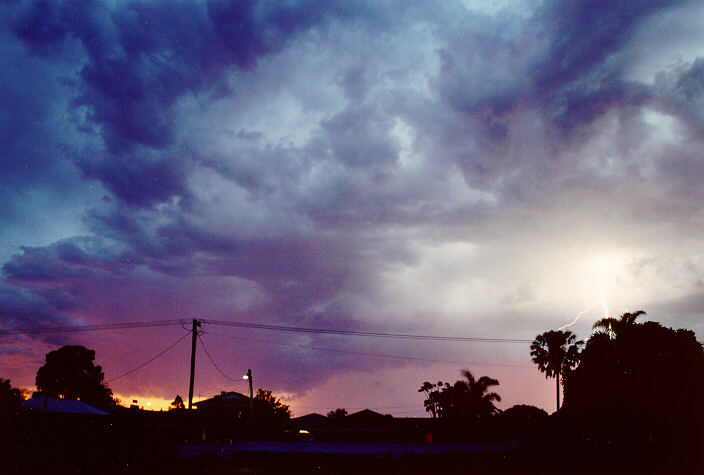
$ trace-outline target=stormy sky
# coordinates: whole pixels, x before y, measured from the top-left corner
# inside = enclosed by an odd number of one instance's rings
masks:
[[[704,3],[692,1],[352,1],[4,1],[0,3],[0,327],[7,329],[195,318],[304,327],[415,334],[524,339],[567,325],[580,338],[588,338],[595,319],[643,308],[651,320],[704,334],[704,28]],[[297,415],[339,407],[372,409],[400,415],[423,415],[421,382],[458,379],[461,367],[499,379],[503,408],[522,402],[553,410],[554,386],[530,364],[528,344],[415,341],[282,332],[204,325],[196,375],[196,394],[206,397],[223,390],[247,391],[239,376],[252,367],[256,385],[285,396]],[[144,363],[187,332],[179,326],[0,338],[1,376],[29,388],[46,352],[65,343],[93,347],[109,381]],[[187,337],[160,359],[108,384],[122,398],[187,396],[190,341]]]

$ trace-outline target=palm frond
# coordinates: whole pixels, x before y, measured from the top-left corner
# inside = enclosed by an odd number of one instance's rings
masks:
[[[494,392],[490,393],[489,393],[484,396],[484,399],[491,401],[494,401],[501,402],[501,398],[499,394]]]
[[[599,320],[594,323],[592,328],[596,330],[597,329],[605,330],[607,331],[614,327],[614,326],[618,324],[618,320],[613,317],[606,317]]]

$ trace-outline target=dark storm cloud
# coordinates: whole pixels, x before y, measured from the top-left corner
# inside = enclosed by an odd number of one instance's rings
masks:
[[[468,130],[461,132],[471,137],[462,150],[474,150],[458,158],[468,182],[474,186],[499,191],[503,187],[508,196],[515,191],[515,182],[532,173],[523,162],[509,159],[513,154],[510,145],[512,131],[521,126],[515,123],[516,117],[527,111],[536,111],[544,124],[544,140],[552,143],[547,155],[541,161],[529,156],[531,169],[554,166],[552,157],[566,147],[577,146],[594,135],[593,122],[616,110],[625,118],[640,113],[641,107],[652,103],[655,95],[652,86],[626,79],[625,73],[633,58],[623,48],[641,25],[653,15],[687,2],[655,1],[651,2],[629,1],[624,2],[556,1],[544,3],[527,22],[509,15],[487,18],[477,14],[467,14],[460,25],[439,34],[447,38],[448,46],[439,51],[443,66],[438,85],[446,101],[466,118]]]
[[[198,65],[177,54],[179,42],[183,42],[185,51],[200,44],[198,19],[204,16],[196,5],[184,4],[181,10],[162,5],[163,12],[150,22],[150,10],[138,5],[113,11],[98,2],[35,2],[27,4],[15,17],[14,32],[38,55],[47,58],[83,56],[74,74],[66,72],[73,83],[72,109],[77,127],[87,135],[98,138],[107,148],[78,149],[76,163],[86,177],[99,179],[119,198],[134,204],[158,201],[183,191],[181,181],[168,179],[175,161],[163,152],[172,142],[173,119],[168,113],[170,106],[176,98],[190,89],[197,88],[202,81]],[[166,180],[151,184],[154,174],[141,173],[144,168],[160,172]],[[173,31],[167,26],[178,11],[183,11],[184,15]],[[147,181],[140,186],[130,186],[133,181],[137,183]]]
[[[233,276],[255,282],[267,293],[269,314],[277,318],[310,319],[310,310],[315,304],[335,295],[349,284],[354,272],[354,256],[362,245],[351,246],[352,242],[341,243],[336,240],[313,235],[270,238],[241,238],[214,233],[182,216],[170,214],[128,213],[126,208],[102,213],[92,212],[87,223],[97,237],[78,237],[60,241],[50,246],[33,248],[26,247],[3,266],[3,273],[9,282],[41,290],[56,288],[64,289],[76,298],[84,297],[84,290],[98,282],[103,282],[101,293],[110,294],[110,282],[130,278],[139,279],[138,268],[144,266],[158,273],[178,278],[205,276]]]
[[[13,13],[13,32],[35,53],[44,58],[82,58],[73,78],[72,118],[106,146],[79,147],[71,156],[85,177],[101,181],[119,200],[135,205],[154,203],[189,194],[185,181],[192,151],[177,144],[174,134],[173,104],[185,95],[229,90],[222,76],[233,69],[253,70],[261,58],[281,52],[297,34],[326,23],[330,18],[371,20],[384,15],[382,8],[373,12],[365,6],[346,7],[326,2],[289,4],[245,2],[166,2],[134,3],[112,7],[93,2],[29,2]],[[622,79],[618,51],[642,20],[663,7],[662,2],[624,2],[616,5],[576,1],[545,3],[528,25],[517,29],[520,35],[510,38],[502,30],[515,31],[514,19],[488,21],[476,15],[448,36],[454,42],[441,51],[447,78],[441,89],[449,102],[469,115],[468,128],[477,127],[459,159],[470,183],[479,185],[494,182],[517,164],[504,159],[513,116],[522,108],[537,108],[555,129],[569,136],[580,136],[593,121],[616,108],[643,104],[649,97],[647,88]],[[351,107],[323,122],[334,158],[352,166],[376,166],[396,160],[396,144],[383,133],[391,126],[383,115],[366,107]],[[360,67],[349,69],[342,82],[350,99],[362,101],[369,86]],[[493,70],[482,84],[476,84],[476,61],[483,73]],[[250,174],[242,180],[257,183],[257,174]],[[431,21],[444,20],[436,15]]]
[[[260,58],[281,51],[293,36],[330,18],[356,16],[356,9],[326,2],[310,1],[295,4],[213,1],[205,3],[164,1],[120,4],[115,8],[96,2],[70,1],[54,2],[40,1],[28,3],[14,14],[13,31],[34,53],[47,60],[85,54],[76,72],[73,109],[82,115],[81,129],[99,137],[105,144],[107,150],[80,150],[80,155],[92,155],[75,161],[87,177],[100,180],[120,199],[135,205],[157,202],[172,196],[186,194],[179,159],[184,152],[174,147],[174,115],[170,112],[174,103],[185,94],[196,94],[204,89],[215,92],[226,87],[222,76],[234,67],[245,70],[255,67]]]
[[[130,257],[135,255],[127,250],[121,251],[125,245],[95,236],[77,236],[59,241],[47,246],[37,247],[24,247],[2,266],[2,272],[7,282],[18,287],[24,286],[38,292],[54,305],[57,310],[71,310],[72,306],[65,300],[68,296],[79,297],[77,292],[83,282],[90,282],[104,280],[109,276],[121,276],[127,268],[126,263],[132,265]]]
[[[689,128],[693,136],[701,140],[704,136],[704,57],[700,57],[691,63],[678,65],[669,71],[659,73],[656,78],[655,85],[661,106],[666,112],[680,118],[682,123]]]
[[[330,151],[335,159],[352,168],[375,168],[383,169],[394,163],[398,156],[397,145],[388,135],[392,120],[367,107],[350,107],[321,124],[328,134]]]
[[[177,150],[162,152],[139,146],[128,152],[117,154],[105,151],[99,151],[83,150],[74,157],[74,161],[81,170],[85,178],[99,180],[116,197],[125,203],[137,205],[166,201],[175,194],[185,194],[183,182],[186,172],[186,157]]]
[[[63,64],[49,64],[36,57],[27,56],[22,45],[6,28],[7,18],[0,13],[0,82],[2,89],[0,96],[0,148],[2,152],[2,172],[0,176],[0,222],[5,230],[23,227],[36,201],[41,201],[40,193],[48,203],[61,198],[68,206],[81,201],[85,194],[82,187],[76,187],[75,180],[79,175],[70,162],[65,160],[66,144],[61,136],[62,115],[70,89],[64,85],[59,84],[54,88],[47,84],[47,78],[61,77],[64,73]],[[0,12],[8,7],[0,6]]]
[[[185,180],[192,151],[175,143],[173,105],[184,95],[228,90],[222,76],[233,68],[246,71],[255,68],[261,58],[281,52],[296,35],[333,18],[362,18],[372,23],[371,11],[364,6],[344,7],[326,2],[304,2],[296,5],[262,4],[251,2],[172,2],[132,3],[114,8],[97,3],[63,2],[32,2],[14,14],[14,33],[42,58],[84,56],[74,78],[73,110],[78,124],[107,147],[78,148],[72,158],[85,177],[99,180],[120,200],[137,206],[189,195]],[[639,23],[661,5],[628,2],[614,6],[574,2],[546,3],[518,37],[508,38],[500,32],[510,20],[493,19],[488,26],[476,26],[485,18],[473,17],[450,38],[457,40],[441,53],[452,82],[442,87],[450,104],[470,114],[470,126],[479,130],[468,145],[476,150],[459,159],[470,183],[487,186],[516,164],[504,159],[513,114],[522,107],[537,107],[554,128],[569,136],[581,136],[588,124],[614,108],[642,104],[648,97],[647,89],[624,81],[619,75],[619,64],[606,64]],[[384,135],[390,124],[383,115],[366,107],[349,108],[323,122],[334,158],[352,166],[377,166],[396,159],[395,144]],[[351,99],[362,100],[368,85],[362,70],[351,68],[344,77],[344,87]],[[469,66],[478,60],[486,71],[507,67],[507,74],[492,73],[478,89],[474,80],[462,81],[462,74],[475,76],[477,71]],[[242,177],[256,187],[257,173]],[[535,52],[526,54],[526,44],[534,44]],[[377,8],[376,17],[385,12]]]
[[[545,2],[537,18],[541,32],[546,35],[548,44],[547,58],[534,70],[533,75],[537,90],[546,95],[552,95],[556,91],[581,78],[593,76],[605,67],[610,56],[615,55],[643,21],[654,13],[687,2],[688,0],[674,2],[669,0],[642,1],[630,0],[620,2],[572,0],[564,1],[557,0]]]
[[[622,50],[624,45],[633,35],[636,29],[653,14],[688,2],[654,1],[597,2],[574,1],[545,2],[542,11],[536,18],[539,23],[539,36],[545,35],[548,45],[545,59],[537,63],[530,73],[531,93],[536,94],[538,101],[546,101],[546,112],[554,125],[568,137],[574,135],[604,114],[615,109],[642,105],[649,97],[649,90],[643,85],[624,80],[623,74],[630,58]]]
[[[32,327],[43,324],[53,323],[58,319],[52,314],[51,307],[46,300],[33,293],[27,291],[23,289],[17,289],[4,285],[0,286],[0,314],[2,314],[3,324],[11,328],[17,328]]]
[[[70,298],[62,292],[53,290],[44,292],[38,291],[30,292],[25,289],[8,286],[4,283],[0,283],[0,322],[3,329],[30,329],[40,327],[69,326],[73,323],[71,319],[65,317],[63,313],[74,308]],[[26,345],[33,339],[53,345],[60,345],[65,343],[65,337],[60,334],[47,334],[26,336],[23,335],[4,337],[0,346],[0,354],[9,355],[27,353],[28,349]]]
[[[91,278],[92,274],[82,269],[75,268],[68,265],[61,258],[54,253],[54,249],[42,247],[43,248],[25,248],[21,248],[21,254],[16,256],[10,261],[3,265],[2,271],[5,277],[13,281],[40,282],[46,282],[63,281],[73,279]]]

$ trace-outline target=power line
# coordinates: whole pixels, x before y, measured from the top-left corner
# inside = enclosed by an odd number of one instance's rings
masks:
[[[233,378],[232,378],[223,372],[220,368],[215,362],[208,351],[199,333],[198,335],[198,339],[201,345],[201,346],[205,352],[207,357],[216,369],[222,376],[231,381],[241,381],[241,379]]]
[[[180,324],[183,320],[160,320],[156,321],[129,322],[109,324],[51,327],[39,327],[16,329],[6,329],[0,330],[0,336],[19,335],[31,335],[53,333],[64,333],[81,332],[124,329],[167,326]]]
[[[269,340],[256,339],[226,334],[216,333],[209,333],[213,335],[227,338],[279,345],[313,350],[318,351],[323,351],[352,354],[357,355],[382,357],[383,358],[397,359],[441,363],[447,363],[465,365],[475,365],[497,367],[505,367],[528,368],[533,369],[533,366],[523,365],[517,365],[497,364],[465,361],[447,360],[426,358],[380,353],[346,350],[334,348],[320,347],[305,345],[300,345]]]
[[[312,328],[250,323],[231,321],[209,320],[200,320],[207,324],[245,328],[271,330],[303,333],[326,334],[350,336],[373,337],[419,340],[448,341],[482,342],[495,343],[531,343],[533,340],[523,339],[495,338],[442,336],[430,335],[403,334],[376,332]]]
[[[142,368],[155,360],[173,348],[177,344],[188,336],[191,332],[188,332],[164,350],[159,353],[144,363],[140,365],[135,368],[128,371],[121,375],[106,381],[106,384],[116,380],[128,375]]]
[[[216,325],[255,329],[318,334],[326,334],[347,336],[370,337],[418,340],[471,342],[500,343],[529,343],[533,340],[525,339],[478,337],[465,337],[411,334],[377,332],[299,327],[231,321],[211,320],[200,319],[200,322]],[[17,335],[26,334],[31,335],[51,333],[62,333],[96,331],[179,325],[183,325],[186,320],[180,319],[167,320],[130,322],[110,324],[72,326],[54,327],[39,327],[19,329],[10,329],[0,330],[0,336]]]

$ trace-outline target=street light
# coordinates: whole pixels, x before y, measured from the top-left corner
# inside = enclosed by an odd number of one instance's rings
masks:
[[[252,427],[252,431],[254,434],[255,422],[255,418],[253,406],[253,382],[251,369],[248,369],[248,372],[242,377],[244,380],[248,380],[249,384],[250,399],[249,404],[250,402],[250,414]]]

